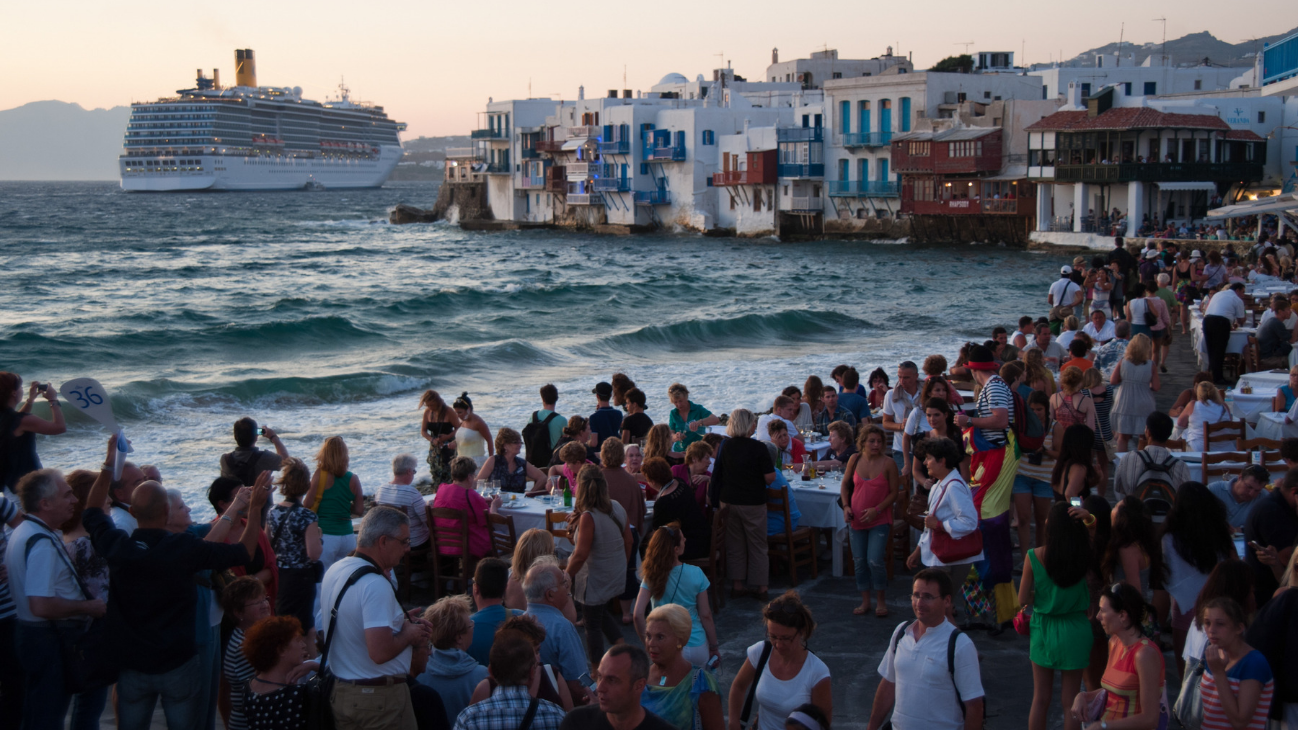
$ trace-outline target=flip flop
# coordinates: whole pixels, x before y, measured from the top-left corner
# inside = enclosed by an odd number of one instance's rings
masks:
[[[881,612],[878,610],[875,611],[875,617],[880,619],[889,617],[889,612],[885,607]]]
[[[865,606],[858,606],[853,609],[853,614],[858,616],[862,616],[866,614],[869,608]]]

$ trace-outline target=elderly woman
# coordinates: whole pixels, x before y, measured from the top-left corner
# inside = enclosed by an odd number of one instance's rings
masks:
[[[512,428],[502,428],[497,431],[495,442],[495,455],[488,457],[477,474],[477,480],[493,480],[498,482],[503,492],[522,493],[526,491],[526,481],[534,481],[534,488],[543,485],[546,480],[546,474],[520,456],[523,445],[521,435]]]
[[[654,458],[645,462],[644,474],[648,481],[651,489],[657,492],[652,525],[654,529],[668,524],[677,523],[681,525],[686,538],[685,560],[694,560],[709,556],[711,541],[711,531],[707,520],[695,499],[692,485],[675,477],[664,459]]]
[[[326,572],[331,565],[351,553],[357,547],[352,518],[364,515],[364,507],[360,479],[349,471],[349,451],[341,436],[331,436],[325,439],[316,457],[317,468],[312,477],[311,486],[302,504],[317,513],[319,526],[323,536],[323,548],[319,558]]]
[[[784,730],[785,720],[793,710],[808,702],[814,704],[832,720],[832,684],[829,669],[818,657],[809,651],[807,645],[816,625],[811,613],[795,591],[790,590],[767,605],[762,611],[767,639],[747,648],[746,659],[731,684],[728,701],[731,721],[739,718],[750,687],[754,681],[758,683],[753,711],[757,712],[757,722],[750,726],[761,730]],[[759,677],[756,667],[768,643],[772,648],[767,662]]]
[[[467,595],[460,594],[443,597],[425,610],[422,618],[432,626],[432,639],[433,650],[424,672],[417,677],[418,682],[434,689],[440,695],[448,717],[448,722],[453,725],[460,712],[467,707],[477,684],[487,677],[487,668],[482,666],[466,652],[473,640],[472,602]]]
[[[554,538],[549,532],[538,528],[528,528],[518,539],[512,556],[504,603],[507,608],[521,610],[527,609],[527,602],[523,588],[523,580],[528,570],[539,561],[548,560],[557,566],[559,562],[555,553]],[[564,615],[575,624],[577,620],[575,609],[570,601],[565,604]]]
[[[713,504],[719,503],[730,508],[726,528],[727,571],[732,579],[732,597],[746,594],[745,577],[759,597],[767,594],[769,569],[767,531],[767,488],[777,479],[774,463],[765,444],[752,438],[758,419],[747,409],[737,409],[731,413],[727,426],[728,439],[714,463],[711,491]]]
[[[705,408],[690,401],[688,388],[679,383],[673,383],[668,389],[668,396],[673,408],[669,415],[668,425],[673,435],[673,452],[683,452],[691,444],[700,439],[708,427],[719,423],[719,419]]]
[[[314,654],[314,647],[310,646],[297,619],[291,616],[275,616],[263,619],[249,628],[243,640],[243,653],[255,674],[250,681],[244,694],[243,707],[248,730],[306,730],[308,717],[306,706],[306,686],[299,681],[309,673],[319,669],[318,663],[309,660]]]
[[[647,483],[642,474],[642,470],[645,459],[644,453],[642,449],[639,445],[633,443],[624,446],[625,469],[637,482],[643,489],[647,487]]]
[[[853,428],[843,421],[836,421],[829,424],[828,433],[828,438],[830,446],[823,459],[814,463],[816,469],[843,469],[852,456],[857,453],[853,438]]]
[[[272,550],[277,557],[279,580],[275,609],[277,615],[295,617],[306,634],[308,644],[314,651],[316,634],[314,623],[314,602],[317,582],[323,574],[318,567],[323,547],[321,530],[317,515],[301,504],[302,497],[310,488],[310,474],[304,462],[294,457],[286,457],[282,460],[277,484],[284,499],[267,513],[265,529],[270,536]]]
[[[26,401],[19,407],[22,397],[22,378],[13,372],[0,372],[0,429],[8,433],[3,442],[5,469],[0,471],[1,487],[13,493],[20,478],[30,472],[42,468],[36,449],[36,434],[57,435],[66,432],[66,427],[56,391],[52,385],[33,382],[30,386]],[[50,405],[53,421],[47,421],[31,413],[32,406],[37,396],[45,397]]]
[[[455,432],[456,455],[471,457],[480,467],[489,455],[494,455],[491,432],[483,419],[474,413],[472,402],[465,391],[451,405],[461,423]]]
[[[646,628],[645,615],[647,610],[673,604],[684,608],[691,623],[682,651],[683,658],[694,666],[705,666],[712,656],[719,657],[719,643],[712,616],[708,592],[711,584],[700,567],[682,562],[688,540],[677,522],[656,528],[651,534],[641,567],[642,579],[634,610],[636,630],[645,643]]]
[[[486,512],[496,513],[502,501],[498,495],[489,503],[475,491],[472,479],[478,466],[470,457],[458,456],[451,463],[452,482],[438,486],[432,505],[436,509],[446,508],[461,510],[468,525],[468,544],[470,563],[488,554],[491,549],[491,541]],[[451,545],[440,545],[439,550],[440,555],[456,557],[460,555],[458,547]],[[436,521],[438,529],[456,529],[455,522],[439,517]],[[472,572],[472,564],[466,568],[466,572]]]
[[[544,664],[540,657],[540,648],[546,637],[546,630],[532,615],[520,614],[506,619],[497,630],[496,637],[500,637],[507,632],[516,632],[522,635],[532,646],[536,655],[536,666],[538,670],[533,673],[528,685],[528,692],[531,697],[552,702],[567,711],[573,710],[573,701],[567,683],[558,667],[552,664]],[[489,675],[486,679],[479,683],[469,703],[475,704],[489,698],[498,685],[496,679]]]
[[[1110,376],[1110,384],[1116,387],[1111,414],[1111,424],[1118,437],[1118,452],[1126,452],[1129,441],[1145,432],[1145,419],[1156,409],[1154,394],[1160,387],[1159,374],[1154,366],[1152,358],[1152,340],[1146,335],[1140,334],[1132,337],[1123,358]]]
[[[718,682],[712,672],[691,662],[682,655],[682,647],[691,637],[692,623],[688,611],[679,605],[665,604],[653,610],[648,616],[643,634],[644,645],[651,662],[648,679],[641,697],[641,705],[678,730],[723,730],[724,726]]]
[[[570,523],[575,525],[574,550],[565,569],[573,586],[572,594],[581,610],[584,621],[587,655],[591,668],[597,667],[604,654],[604,636],[612,643],[622,640],[620,617],[612,615],[607,604],[624,592],[626,565],[633,549],[627,515],[621,504],[611,500],[602,471],[598,466],[588,465],[582,468],[578,476],[579,487],[574,502]]]

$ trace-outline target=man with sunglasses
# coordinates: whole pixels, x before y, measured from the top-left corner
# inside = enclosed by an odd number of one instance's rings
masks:
[[[951,609],[953,585],[950,575],[942,569],[928,568],[916,573],[912,586],[911,602],[917,620],[901,623],[893,633],[888,649],[878,669],[882,679],[877,689],[868,725],[869,730],[878,730],[892,710],[891,725],[895,730],[975,730],[982,727],[984,712],[984,693],[981,681],[977,652],[971,640],[946,619]],[[949,684],[930,677],[931,667],[941,667],[949,676]]]

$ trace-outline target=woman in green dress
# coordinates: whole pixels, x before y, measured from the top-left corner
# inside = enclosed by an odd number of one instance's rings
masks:
[[[679,730],[723,730],[724,725],[717,679],[707,668],[693,665],[682,656],[682,648],[689,640],[692,629],[691,615],[684,607],[674,604],[664,604],[650,612],[646,621],[645,644],[651,663],[649,677],[641,696],[641,705]]]
[[[1068,711],[1080,690],[1082,673],[1089,663],[1092,635],[1087,616],[1089,593],[1086,579],[1091,563],[1091,543],[1088,529],[1096,520],[1085,511],[1059,501],[1053,505],[1047,517],[1045,546],[1027,551],[1019,592],[1019,601],[1025,612],[1031,610],[1030,633],[1030,657],[1033,673],[1034,691],[1028,726],[1029,730],[1045,730],[1047,721],[1047,712],[1051,702],[1055,671],[1061,671],[1061,697],[1066,730],[1077,730],[1080,722]]]

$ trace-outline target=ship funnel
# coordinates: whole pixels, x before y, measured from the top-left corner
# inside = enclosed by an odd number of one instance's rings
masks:
[[[220,76],[219,69],[213,68],[213,84],[215,89],[219,90],[221,89],[220,80]]]
[[[257,88],[256,71],[253,49],[238,49],[236,52],[236,85],[239,86]]]

